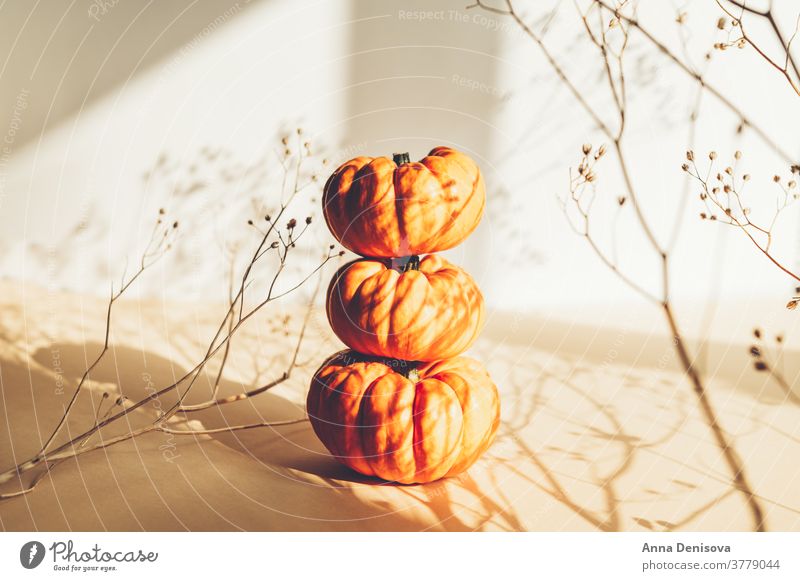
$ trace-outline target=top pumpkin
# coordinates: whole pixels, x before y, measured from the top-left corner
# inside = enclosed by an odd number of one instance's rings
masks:
[[[327,181],[323,195],[324,215],[331,232],[344,247],[360,255],[370,257],[398,257],[438,252],[457,246],[475,229],[481,218],[485,203],[485,187],[479,168],[467,155],[447,147],[437,147],[419,162],[410,162],[407,154],[396,154],[392,160],[386,157],[357,157],[342,164]]]

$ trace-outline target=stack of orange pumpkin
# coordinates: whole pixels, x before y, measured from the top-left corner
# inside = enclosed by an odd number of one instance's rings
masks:
[[[479,361],[459,355],[473,344],[484,322],[484,300],[472,277],[436,253],[459,245],[477,226],[485,206],[485,186],[478,166],[466,155],[450,148],[437,147],[419,162],[410,162],[408,154],[397,154],[392,158],[357,157],[343,164],[329,177],[323,192],[323,212],[331,232],[344,247],[363,257],[346,264],[334,275],[327,292],[327,316],[336,335],[351,349],[332,355],[314,375],[307,401],[308,414],[317,437],[339,461],[362,474],[400,483],[422,483],[458,474],[470,467],[492,442],[499,423],[499,398],[495,385]]]

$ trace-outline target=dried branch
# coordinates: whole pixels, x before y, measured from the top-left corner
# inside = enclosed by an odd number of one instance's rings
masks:
[[[687,162],[681,168],[699,183],[702,189],[699,198],[706,206],[706,211],[700,214],[701,219],[732,226],[742,231],[758,250],[776,266],[796,281],[800,283],[800,274],[793,271],[773,255],[771,248],[774,237],[774,229],[781,214],[794,202],[800,198],[796,181],[790,177],[787,181],[775,174],[771,181],[779,188],[780,193],[777,197],[774,211],[768,222],[758,223],[753,221],[751,209],[744,201],[744,188],[751,178],[749,174],[737,175],[737,165],[743,155],[738,150],[734,155],[734,162],[723,169],[716,170],[717,153],[712,151],[708,155],[709,163],[705,172],[701,172],[697,166],[694,153],[690,150],[687,154]],[[792,173],[799,171],[792,167]]]
[[[625,14],[622,9],[626,2],[615,5],[606,0],[592,0],[593,4],[597,4],[612,14],[616,23],[623,23],[636,30],[659,52],[697,84],[714,97],[739,120],[741,128],[749,127],[759,139],[787,162],[792,163],[797,157],[783,148],[759,125],[719,89],[680,57],[661,41],[633,15]],[[506,8],[499,8],[486,4],[485,0],[477,0],[466,9],[479,8],[497,14],[511,17],[519,25],[521,30],[537,44],[556,74],[600,129],[607,134],[607,128],[598,115],[572,81],[565,77],[563,69],[540,37],[527,24],[515,8],[511,0],[504,0]]]
[[[775,17],[771,3],[766,10],[757,10],[737,0],[715,0],[720,9],[732,20],[731,27],[739,31],[739,36],[725,43],[718,43],[717,48],[723,50],[729,46],[737,46],[741,48],[749,44],[765,61],[782,75],[796,94],[800,97],[800,71],[791,51],[791,47],[800,27],[800,12],[797,17],[791,37],[787,40],[779,27]],[[783,56],[780,61],[769,56],[759,43],[748,33],[745,27],[745,14],[766,20],[783,52]],[[739,10],[737,15],[726,5],[731,5]],[[718,27],[724,29],[726,24],[721,18]]]
[[[626,188],[626,195],[620,205],[629,200],[640,230],[661,263],[661,296],[657,296],[642,288],[630,277],[622,273],[614,261],[610,260],[594,241],[589,230],[589,216],[594,194],[593,185],[591,197],[586,201],[586,187],[597,179],[593,164],[603,155],[588,159],[592,148],[587,145],[582,146],[583,157],[577,177],[570,173],[570,195],[568,199],[575,207],[581,221],[577,227],[571,222],[574,229],[585,238],[602,261],[626,284],[660,306],[665,317],[682,368],[690,382],[703,415],[728,466],[734,487],[743,495],[752,514],[755,529],[761,531],[766,529],[763,510],[745,474],[743,465],[731,442],[721,426],[704,384],[680,330],[670,299],[669,251],[659,242],[643,210],[629,170],[623,147],[626,113],[623,97],[626,81],[623,64],[624,53],[631,27],[639,30],[647,39],[704,87],[709,88],[702,76],[688,67],[664,45],[643,29],[633,17],[621,14],[625,1],[610,7],[604,0],[593,0],[586,12],[578,11],[589,39],[599,50],[606,79],[616,111],[618,124],[615,132],[604,122],[585,96],[548,49],[542,38],[533,31],[515,9],[512,0],[505,0],[506,10],[491,8],[493,12],[506,14],[515,20],[521,28],[538,46],[556,75],[576,98],[578,103],[612,143],[620,172]],[[617,28],[622,36],[620,48],[615,50],[611,47],[607,28]],[[738,112],[731,102],[716,90],[707,89],[731,109]],[[595,9],[598,13],[599,28],[594,30],[590,16]],[[472,7],[488,8],[482,0],[478,0]],[[769,143],[774,144],[764,133],[763,138]],[[745,115],[739,115],[745,124]]]
[[[109,345],[112,317],[112,312],[114,305],[121,297],[145,271],[154,264],[171,248],[172,238],[171,234],[177,230],[179,222],[173,222],[171,226],[163,227],[163,221],[164,209],[159,211],[160,217],[156,222],[149,241],[140,259],[138,270],[126,282],[124,274],[119,288],[115,293],[112,283],[111,294],[106,311],[104,341],[100,352],[95,359],[87,368],[83,374],[65,409],[62,417],[51,434],[41,448],[39,454],[44,454],[62,429],[84,385],[91,373],[102,360],[109,350]]]
[[[790,153],[780,146],[761,126],[757,124],[725,95],[724,92],[708,81],[702,73],[697,71],[675,54],[672,50],[645,27],[633,16],[627,15],[613,6],[606,0],[592,0],[607,10],[611,11],[620,22],[626,23],[636,30],[656,49],[674,64],[692,80],[714,97],[727,109],[739,119],[741,128],[749,127],[760,140],[788,163],[794,163],[796,156]]]
[[[196,405],[184,405],[180,407],[179,411],[183,413],[204,410],[209,408],[247,399],[265,392],[287,381],[296,367],[299,354],[316,300],[321,288],[322,277],[318,276],[316,285],[307,307],[289,365],[283,373],[277,378],[259,387],[237,394],[221,398],[216,397],[218,390],[215,390],[211,399]]]
[[[285,151],[279,158],[284,169],[281,190],[281,203],[275,218],[265,217],[267,228],[261,232],[261,239],[244,270],[237,291],[233,294],[233,277],[229,286],[229,305],[202,359],[179,379],[134,403],[122,396],[102,415],[97,407],[93,424],[77,436],[51,450],[51,445],[67,421],[83,386],[109,349],[113,306],[138,278],[171,247],[170,232],[177,230],[177,221],[165,230],[160,219],[140,262],[140,269],[129,279],[124,279],[119,289],[112,294],[107,307],[104,345],[98,357],[86,370],[54,431],[37,454],[0,474],[0,485],[40,466],[45,468],[22,490],[0,496],[0,500],[29,493],[51,469],[64,460],[108,447],[154,431],[183,435],[201,435],[305,422],[306,418],[276,422],[265,422],[205,430],[179,430],[165,425],[178,413],[192,412],[255,396],[286,380],[297,365],[297,358],[306,330],[314,300],[320,289],[319,281],[305,315],[289,366],[279,378],[263,386],[226,398],[218,398],[219,385],[224,371],[233,338],[245,323],[269,304],[295,291],[319,273],[330,260],[343,254],[331,245],[324,254],[320,263],[298,282],[283,291],[277,291],[278,280],[285,269],[288,257],[311,223],[311,217],[306,218],[304,227],[298,229],[296,219],[289,219],[282,231],[280,226],[292,201],[311,184],[317,181],[315,176],[301,184],[303,160],[310,156],[310,144],[301,142],[302,131],[297,130],[299,155],[293,157],[288,147],[288,137],[283,140]],[[172,391],[179,391],[177,402],[160,414],[152,424],[103,440],[101,430],[125,417],[150,402]],[[253,281],[252,274],[257,263],[270,252],[278,255],[279,264],[269,283],[267,293],[251,307],[245,308],[245,294]],[[222,357],[210,400],[197,405],[185,405],[184,400],[210,361],[222,351]],[[98,443],[87,445],[95,434],[102,440]],[[290,174],[293,182],[287,193]],[[188,385],[180,392],[180,387],[188,380]]]
[[[776,335],[774,338],[776,355],[774,360],[770,357],[769,350],[764,340],[764,334],[760,329],[756,328],[753,332],[755,343],[749,349],[749,353],[753,360],[753,364],[756,371],[768,374],[782,390],[787,400],[796,405],[800,405],[800,395],[793,388],[780,369],[780,362],[783,351],[784,340],[782,335]]]

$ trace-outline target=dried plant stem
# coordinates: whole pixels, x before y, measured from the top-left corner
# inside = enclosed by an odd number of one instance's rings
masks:
[[[722,452],[729,469],[733,476],[735,486],[745,498],[752,514],[755,531],[762,532],[767,530],[763,509],[750,484],[746,475],[744,464],[719,423],[717,416],[709,397],[706,389],[683,339],[670,304],[665,301],[662,306],[673,336],[674,345],[684,370],[691,381],[706,423],[710,428],[719,448]]]
[[[44,463],[45,469],[32,480],[31,484],[27,487],[15,492],[0,494],[0,501],[15,498],[30,493],[57,464],[69,459],[76,458],[81,455],[109,447],[149,433],[158,432],[174,435],[191,435],[198,436],[232,432],[267,427],[277,427],[307,422],[307,417],[295,419],[237,425],[211,429],[188,429],[184,430],[169,428],[160,423],[149,425],[127,433],[104,440],[91,446],[84,445],[88,440],[87,436],[79,446],[69,449],[59,449],[41,457],[36,457],[18,466],[18,473],[22,474]]]
[[[791,51],[791,46],[798,32],[800,25],[800,14],[795,25],[795,29],[790,39],[786,40],[775,18],[771,5],[765,10],[759,10],[748,6],[743,2],[736,0],[715,0],[717,4],[724,13],[736,22],[741,32],[741,38],[749,44],[767,63],[778,71],[786,80],[795,93],[800,97],[800,85],[798,81],[800,77],[800,72]],[[746,32],[744,18],[745,13],[766,19],[776,39],[784,52],[783,65],[770,57],[752,37]],[[735,6],[739,9],[739,15],[734,14],[730,9],[726,7],[725,3]],[[790,69],[795,74],[793,79]]]
[[[750,179],[746,173],[742,178],[741,183],[737,184],[735,165],[719,171],[716,175],[717,185],[711,183],[710,177],[714,172],[714,164],[715,152],[709,154],[711,161],[705,175],[698,169],[694,156],[691,151],[686,154],[690,159],[683,167],[686,172],[699,183],[702,189],[701,197],[709,213],[701,213],[701,218],[731,226],[741,230],[758,250],[775,266],[797,282],[800,282],[800,274],[787,266],[772,253],[773,231],[780,215],[788,206],[800,196],[795,183],[790,181],[789,186],[782,186],[782,195],[768,224],[758,224],[751,219],[749,209],[745,206],[742,195],[743,184]],[[774,181],[780,185],[779,176],[775,176]],[[740,157],[740,151],[735,156]]]
[[[604,0],[593,0],[599,5],[614,14],[618,19],[634,28],[660,52],[695,82],[713,96],[732,113],[738,117],[742,126],[748,127],[771,149],[789,163],[793,162],[797,157],[783,148],[724,94],[712,84],[700,73],[696,71],[681,59],[662,42],[658,39],[634,17],[626,15]]]
[[[623,55],[628,39],[628,27],[636,28],[674,62],[741,117],[743,123],[750,123],[727,98],[707,85],[701,76],[686,65],[665,46],[640,27],[636,20],[623,16],[619,6],[609,6],[602,0],[594,0],[587,12],[580,15],[592,43],[600,49],[604,71],[617,110],[618,124],[615,131],[603,120],[552,54],[542,39],[524,20],[515,9],[512,0],[506,0],[506,10],[487,6],[480,0],[474,5],[510,16],[536,44],[555,73],[575,97],[577,101],[613,145],[620,172],[623,178],[627,197],[630,201],[642,233],[661,262],[661,297],[645,289],[621,271],[616,262],[609,258],[592,238],[589,228],[589,216],[593,195],[585,202],[585,187],[593,187],[596,177],[592,170],[593,164],[604,154],[601,149],[591,158],[591,146],[583,145],[584,158],[579,168],[577,178],[571,176],[570,186],[571,200],[576,206],[583,223],[577,229],[604,263],[627,285],[646,298],[659,304],[668,325],[682,370],[689,380],[706,423],[711,431],[731,473],[733,485],[744,497],[752,515],[755,531],[766,531],[764,514],[759,501],[746,477],[744,467],[729,438],[721,426],[704,384],[681,332],[670,301],[670,275],[668,251],[660,244],[642,208],[629,171],[623,148],[623,140],[626,117],[623,95],[626,81],[624,74]],[[604,29],[608,20],[603,15],[603,11],[619,22],[623,41],[616,53],[609,46]],[[593,33],[588,17],[592,9],[599,11],[600,33]],[[761,136],[775,148],[778,148],[765,134]],[[612,67],[611,54],[615,62]]]
[[[36,476],[28,486],[16,492],[0,495],[0,501],[29,493],[55,465],[64,460],[116,444],[155,431],[180,435],[202,435],[298,423],[308,420],[304,418],[273,422],[263,422],[212,429],[184,430],[167,427],[166,423],[177,413],[191,412],[245,399],[260,394],[288,379],[297,364],[298,355],[320,286],[319,280],[310,302],[287,370],[275,380],[263,386],[226,398],[218,398],[219,387],[234,335],[252,317],[267,305],[295,291],[320,272],[333,257],[342,255],[331,246],[317,266],[296,284],[280,292],[276,292],[276,284],[285,267],[288,255],[306,231],[312,219],[308,217],[304,227],[298,230],[296,219],[288,220],[285,236],[279,227],[289,205],[309,184],[300,184],[302,156],[302,147],[297,147],[301,151],[292,167],[288,147],[282,162],[284,169],[280,208],[274,219],[267,216],[268,229],[261,231],[262,237],[244,271],[236,294],[231,293],[233,289],[232,278],[229,288],[229,305],[202,359],[179,379],[134,403],[125,399],[124,395],[101,416],[98,407],[93,425],[74,438],[51,449],[54,441],[67,421],[82,388],[93,371],[109,350],[113,307],[116,302],[144,272],[150,266],[170,248],[169,233],[177,228],[177,221],[160,236],[160,219],[140,262],[140,269],[128,280],[123,279],[120,289],[112,293],[107,306],[104,345],[99,355],[86,370],[55,429],[37,454],[0,474],[0,485],[37,467],[44,466],[44,471]],[[161,413],[154,423],[107,439],[102,439],[101,429],[124,418],[144,405],[180,388],[188,380],[188,386],[179,393],[177,402]],[[273,249],[279,257],[279,265],[269,283],[267,294],[251,308],[245,308],[245,292],[252,283],[251,274],[256,263]],[[206,366],[222,350],[222,360],[216,375],[211,399],[198,405],[186,406],[184,400]],[[293,175],[293,186],[286,196],[287,177]],[[102,440],[94,445],[87,445],[95,434]],[[269,242],[274,235],[278,241]],[[115,412],[117,406],[123,408]]]
[[[159,425],[177,412],[177,406],[160,417],[158,423],[112,438],[94,446],[81,450],[75,449],[75,444],[88,437],[98,432],[104,427],[116,421],[149,402],[178,388],[181,383],[199,371],[233,336],[243,324],[268,303],[297,289],[321,269],[334,256],[329,254],[310,274],[299,283],[290,289],[273,297],[269,297],[245,314],[234,326],[230,334],[224,336],[216,347],[210,350],[207,356],[190,371],[177,381],[171,384],[133,404],[116,414],[99,422],[78,436],[46,453],[40,453],[12,469],[0,474],[0,484],[7,482],[16,476],[24,473],[45,462],[76,456],[100,448],[104,448],[154,430],[163,430]]]
[[[149,267],[159,260],[169,248],[168,240],[170,233],[175,227],[163,229],[163,235],[159,235],[162,220],[160,218],[156,223],[146,248],[141,257],[138,270],[126,281],[124,275],[119,289],[115,292],[112,285],[111,295],[107,305],[105,323],[104,341],[100,352],[84,372],[69,401],[59,422],[38,453],[43,455],[61,431],[77,399],[80,392],[91,373],[102,360],[108,351],[110,337],[112,317],[112,310],[116,302],[145,271]]]
[[[305,337],[307,329],[316,299],[320,291],[322,278],[323,277],[319,276],[304,316],[302,323],[289,365],[283,373],[277,378],[257,388],[233,395],[221,398],[217,398],[217,389],[214,393],[214,397],[206,402],[194,405],[184,405],[178,410],[183,413],[199,411],[213,407],[240,401],[263,393],[283,383],[289,379],[296,366],[301,346]]]
[[[783,374],[777,371],[774,366],[767,362],[762,360],[764,366],[763,370],[767,372],[771,378],[775,381],[784,393],[787,399],[795,405],[800,405],[800,397],[786,379]]]
[[[767,357],[768,350],[763,339],[763,335],[761,329],[755,328],[754,333],[757,344],[750,346],[750,354],[753,359],[753,363],[756,371],[766,373],[779,387],[788,401],[795,405],[800,405],[800,396],[785,377],[780,365],[783,352],[783,335],[775,336],[775,343],[777,350],[774,361]]]

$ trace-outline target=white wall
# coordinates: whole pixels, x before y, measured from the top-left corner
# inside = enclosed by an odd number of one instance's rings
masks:
[[[469,9],[461,1],[415,2],[297,2],[262,0],[245,5],[204,3],[202,14],[152,18],[149,30],[172,40],[144,65],[130,55],[146,53],[146,39],[113,48],[121,27],[135,16],[128,1],[111,7],[98,23],[87,17],[91,2],[74,8],[86,21],[66,17],[70,41],[38,33],[43,47],[10,52],[15,74],[2,76],[5,127],[22,126],[20,136],[2,165],[2,266],[4,276],[105,293],[109,276],[118,276],[124,254],[141,241],[155,209],[162,205],[195,219],[187,227],[188,251],[145,289],[219,298],[225,283],[215,244],[241,236],[250,201],[241,166],[268,165],[270,181],[278,170],[271,156],[275,133],[302,121],[316,143],[329,145],[335,161],[358,153],[385,154],[402,148],[419,157],[436,144],[453,144],[473,154],[485,168],[490,210],[476,236],[450,254],[475,275],[493,307],[522,310],[599,310],[637,300],[567,227],[555,197],[566,192],[568,168],[578,163],[580,143],[601,141],[571,95],[556,81],[537,47],[505,18]],[[687,115],[695,94],[687,78],[635,39],[631,51],[631,110],[626,149],[645,209],[662,240],[669,236],[685,183],[680,168],[688,141]],[[785,301],[793,286],[737,232],[699,221],[696,188],[692,188],[673,260],[675,296],[688,303]],[[750,50],[714,54],[708,77],[792,151],[797,152],[796,95]],[[774,192],[771,175],[788,169],[749,133],[736,137],[736,120],[711,96],[703,98],[696,151],[718,150],[723,160],[739,148],[745,152],[744,167],[753,174],[754,212],[768,208]],[[602,164],[596,232],[603,243],[611,243],[609,224],[617,219],[620,264],[655,289],[658,265],[637,231],[628,206],[618,219],[611,213],[621,185],[612,157]],[[594,48],[581,41],[571,3],[562,2],[546,40],[595,105],[606,103]],[[697,63],[715,39],[717,11],[711,3],[688,3],[689,52]],[[3,28],[27,37],[27,27],[55,28],[54,16],[20,3],[3,9]],[[669,42],[676,43],[672,3],[642,3],[640,20]],[[775,250],[795,265],[799,258],[796,209],[786,216]],[[211,183],[191,196],[170,199],[177,182],[188,190],[195,181]],[[116,70],[102,89],[88,88],[87,68],[99,77]],[[205,147],[230,155],[229,161],[205,162]],[[27,107],[13,114],[21,89],[31,87]],[[169,171],[146,174],[165,153]],[[313,235],[320,246],[328,237],[319,220]],[[219,169],[229,168],[239,177],[222,184]],[[27,86],[24,76],[40,58],[42,63]],[[43,98],[60,111],[51,123]],[[438,11],[421,21],[414,11],[425,9]],[[168,23],[174,18],[185,25],[178,35]]]

